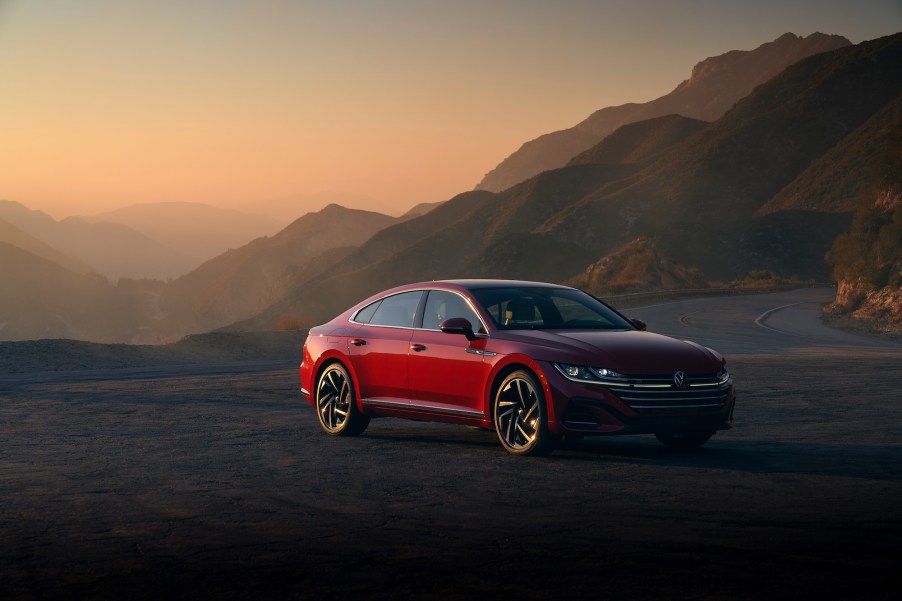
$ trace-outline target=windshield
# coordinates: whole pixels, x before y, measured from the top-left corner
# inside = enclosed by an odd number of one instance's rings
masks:
[[[471,294],[482,306],[491,318],[497,328],[505,330],[524,329],[606,329],[627,330],[636,329],[627,320],[602,303],[584,292],[575,289],[542,287],[500,287],[498,288],[476,288],[470,289]]]

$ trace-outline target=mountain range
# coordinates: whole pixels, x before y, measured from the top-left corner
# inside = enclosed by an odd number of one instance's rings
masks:
[[[30,287],[50,295],[56,280],[73,290],[71,306],[36,303],[41,311],[21,321],[33,324],[33,337],[47,333],[36,324],[63,321],[81,338],[100,341],[116,335],[105,329],[93,338],[87,324],[98,315],[87,298],[113,315],[123,341],[161,341],[216,328],[239,330],[301,327],[323,321],[362,298],[390,286],[411,281],[459,277],[504,277],[576,283],[603,293],[660,286],[703,287],[707,280],[738,280],[755,269],[825,281],[830,276],[825,257],[837,236],[849,229],[858,194],[865,189],[876,160],[885,155],[902,113],[902,33],[852,46],[838,36],[785,36],[750,52],[723,55],[698,64],[682,95],[739,68],[750,72],[736,81],[756,79],[778,62],[771,52],[807,55],[760,84],[719,116],[670,112],[624,123],[590,146],[573,152],[556,168],[543,171],[501,191],[473,190],[440,203],[423,203],[399,218],[332,205],[301,217],[276,234],[228,250],[169,283],[123,280],[116,287],[85,273],[85,265],[54,262],[47,280],[35,281],[32,273],[54,257],[36,241],[59,251],[65,250],[8,218],[18,232],[0,227],[4,266],[14,264],[20,295],[0,294],[0,323],[11,323],[12,307],[30,310],[21,293]],[[703,104],[710,110],[727,102],[723,90]],[[820,53],[810,51],[819,45],[839,46]],[[10,330],[0,328],[0,338],[8,338]],[[22,232],[35,240],[22,242]]]
[[[331,317],[340,308],[388,286],[408,281],[455,277],[524,277],[564,282],[639,235],[654,239],[659,253],[678,264],[700,269],[708,279],[730,280],[744,276],[751,270],[766,269],[782,275],[825,280],[830,276],[824,257],[836,236],[850,227],[851,211],[845,204],[811,207],[802,202],[806,194],[795,194],[776,211],[758,215],[760,209],[803,176],[809,186],[819,187],[821,178],[807,170],[821,157],[842,156],[856,168],[847,174],[850,190],[866,180],[871,151],[860,143],[870,121],[902,94],[902,35],[898,34],[804,58],[759,87],[710,125],[674,128],[674,123],[690,123],[673,117],[618,132],[616,153],[605,142],[571,165],[542,173],[501,192],[475,191],[459,195],[424,216],[383,230],[328,270],[303,283],[255,319],[237,327],[266,327],[288,314],[313,323]],[[639,162],[593,163],[591,157],[613,161],[635,156]],[[647,141],[658,139],[666,148],[650,148]],[[658,129],[681,133],[654,133]]]
[[[160,301],[160,309],[165,316],[157,328],[165,333],[201,332],[255,315],[279,298],[280,291],[291,287],[293,282],[306,280],[329,268],[355,247],[366,241],[376,232],[404,219],[391,217],[380,213],[350,209],[332,204],[319,211],[299,218],[272,237],[261,237],[239,248],[228,251],[204,263],[191,272],[175,280],[166,287]]]
[[[169,247],[121,223],[103,222],[93,223],[79,217],[69,217],[58,221],[43,212],[29,209],[17,202],[0,200],[0,218],[56,250],[90,266],[91,270],[113,280],[138,277],[164,279],[186,272],[198,263],[199,259]]]
[[[690,78],[684,81],[668,94],[646,103],[632,103],[600,109],[572,128],[546,134],[525,143],[485,176],[475,189],[500,192],[544,171],[565,166],[571,158],[595,145],[622,125],[670,114],[676,114],[704,121],[717,120],[739,100],[790,65],[806,57],[850,45],[850,41],[841,36],[815,33],[803,38],[789,32],[750,51],[734,50],[699,62],[692,70]]]
[[[285,222],[263,215],[191,202],[160,202],[137,204],[83,218],[91,223],[106,222],[118,223],[127,226],[156,241],[183,254],[197,259],[194,267],[205,260],[242,245],[255,238],[274,234],[285,226]]]

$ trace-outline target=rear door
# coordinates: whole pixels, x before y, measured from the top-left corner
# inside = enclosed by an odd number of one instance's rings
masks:
[[[419,304],[423,297],[424,291],[411,291],[390,296],[381,300],[374,311],[361,310],[357,315],[368,314],[368,323],[359,325],[349,340],[349,353],[358,381],[362,400],[387,400],[405,402],[409,397],[408,374],[407,362],[414,322]]]

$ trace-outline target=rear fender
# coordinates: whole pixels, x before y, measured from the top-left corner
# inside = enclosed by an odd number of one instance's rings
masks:
[[[347,356],[336,349],[329,349],[322,353],[316,362],[315,377],[313,381],[311,393],[311,403],[315,405],[316,387],[316,383],[322,371],[329,363],[338,362],[345,368],[351,378],[354,389],[355,403],[359,412],[367,414],[362,404],[357,375],[353,367],[352,363]]]

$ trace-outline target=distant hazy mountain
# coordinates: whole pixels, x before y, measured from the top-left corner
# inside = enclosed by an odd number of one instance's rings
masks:
[[[151,309],[149,297],[141,289],[113,286],[102,276],[75,273],[52,261],[5,242],[0,242],[0,264],[2,268],[2,280],[0,284],[0,340],[20,340],[44,338],[70,338],[100,342],[127,342],[132,340],[147,320]]]
[[[63,253],[86,263],[96,269],[98,273],[115,280],[121,277],[136,278],[163,278],[179,276],[198,263],[196,259],[166,246],[122,224],[104,222],[92,223],[73,216],[58,222],[41,211],[31,210],[16,202],[0,200],[0,217],[28,234]]]
[[[231,248],[237,248],[260,236],[272,235],[285,226],[284,222],[262,215],[228,209],[217,208],[206,204],[183,202],[161,202],[137,204],[83,218],[91,222],[111,222],[125,225],[166,246],[197,259],[197,263],[215,256]]]
[[[256,239],[245,245],[217,256],[168,285],[160,303],[165,317],[158,329],[168,336],[205,331],[253,315],[277,300],[281,291],[291,288],[289,282],[299,278],[306,279],[328,268],[345,255],[344,247],[355,247],[366,242],[374,233],[401,219],[373,212],[349,209],[333,204],[315,213],[310,213],[298,219],[273,236]]]
[[[75,273],[85,274],[97,271],[85,263],[62,253],[8,222],[4,219],[0,219],[0,242],[4,242],[55,263],[60,266]]]
[[[704,121],[717,120],[740,99],[747,95],[755,88],[802,58],[850,45],[849,41],[841,36],[816,33],[804,38],[788,33],[751,51],[734,50],[702,61],[695,66],[689,79],[683,82],[667,95],[646,103],[633,103],[601,109],[574,127],[544,135],[527,142],[494,169],[476,186],[476,190],[502,191],[543,171],[564,166],[575,156],[596,144],[622,125],[670,114],[677,114]]]
[[[374,208],[384,204],[378,199],[370,196],[337,191],[322,191],[313,193],[297,194],[276,198],[255,199],[251,202],[245,203],[237,207],[242,211],[266,215],[277,219],[284,225],[317,208],[326,206],[330,204],[337,204],[341,206]]]
[[[829,273],[823,258],[836,236],[848,228],[852,213],[829,210],[783,210],[756,217],[757,211],[798,178],[814,163],[902,94],[902,33],[805,58],[756,89],[721,118],[666,148],[638,150],[647,139],[670,143],[668,135],[620,135],[616,138],[639,144],[618,150],[617,157],[648,156],[637,163],[577,164],[543,173],[500,193],[478,191],[459,195],[423,216],[384,229],[328,270],[302,283],[257,318],[237,327],[269,327],[276,316],[293,315],[308,321],[324,321],[352,303],[388,286],[416,280],[462,277],[521,277],[565,281],[641,235],[657,240],[657,251],[682,266],[699,268],[707,278],[726,280],[742,277],[754,269],[769,269],[781,275],[826,279]],[[666,127],[666,120],[641,127]]]
[[[409,218],[420,216],[432,210],[445,202],[443,201],[439,201],[435,202],[425,202],[417,204],[402,215],[402,217]]]

